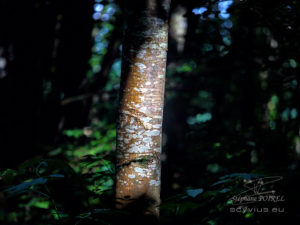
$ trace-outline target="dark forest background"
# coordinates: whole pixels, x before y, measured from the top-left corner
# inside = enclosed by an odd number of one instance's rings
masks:
[[[299,118],[300,106],[299,68],[300,58],[300,2],[293,0],[185,0],[172,0],[165,101],[163,135],[161,224],[210,224],[300,224],[299,196],[300,154]],[[123,20],[122,1],[112,0],[32,0],[28,1],[0,0],[0,224],[114,224],[121,212],[114,210],[113,197],[115,137],[121,62]],[[231,197],[245,190],[243,186],[247,181],[269,176],[281,176],[282,180],[272,183],[267,190],[275,190],[277,195],[285,196],[283,202],[263,202],[255,207],[268,207],[284,209],[283,213],[230,212]]]

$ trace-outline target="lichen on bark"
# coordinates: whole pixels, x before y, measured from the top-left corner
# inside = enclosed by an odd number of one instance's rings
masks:
[[[144,212],[158,216],[158,206],[160,202],[160,179],[161,167],[160,163],[164,93],[168,36],[168,13],[170,0],[139,0],[133,4],[129,1],[125,3],[125,28],[123,44],[121,87],[118,124],[117,133],[117,168],[116,191],[117,208],[124,208],[140,198],[144,198],[148,200],[148,204]]]

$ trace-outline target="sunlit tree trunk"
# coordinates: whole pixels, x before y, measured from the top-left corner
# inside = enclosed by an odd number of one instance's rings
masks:
[[[123,43],[122,73],[121,80],[121,88],[117,134],[117,168],[116,191],[117,208],[121,209],[125,208],[141,212],[142,214],[151,215],[158,217],[159,212],[157,207],[160,202],[160,179],[161,167],[160,162],[161,148],[163,107],[166,64],[168,31],[168,15],[170,0],[140,0],[138,1],[127,1],[124,8],[125,16],[125,31]]]

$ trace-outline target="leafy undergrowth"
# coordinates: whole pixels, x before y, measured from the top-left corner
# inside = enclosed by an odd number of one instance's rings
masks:
[[[0,177],[1,186],[0,193],[0,220],[5,224],[46,224],[114,224],[118,219],[123,217],[125,212],[115,210],[113,198],[113,184],[115,171],[114,167],[115,137],[115,126],[100,123],[92,127],[81,129],[67,130],[63,132],[67,139],[66,143],[50,151],[47,158],[36,157],[25,162],[16,169],[7,169],[1,172]],[[237,223],[242,220],[244,224],[256,224],[258,217],[253,212],[242,211],[232,214],[229,209],[232,205],[231,198],[242,190],[243,185],[251,180],[259,178],[260,175],[241,173],[235,173],[220,177],[216,180],[204,187],[186,187],[184,191],[163,200],[160,206],[162,224],[207,224],[211,225]]]
[[[116,133],[114,125],[108,125],[104,123],[98,123],[93,126],[82,129],[65,130],[63,133],[66,139],[65,143],[56,148],[50,150],[47,158],[36,157],[25,162],[16,169],[8,169],[1,171],[0,176],[1,187],[0,192],[0,220],[8,224],[78,224],[86,220],[101,221],[100,217],[111,215],[113,212],[112,195],[112,191],[114,176],[114,163],[113,163]]]
[[[113,203],[113,193],[112,191],[114,175],[111,154],[106,152],[93,155],[88,155],[83,157],[71,166],[64,161],[59,159],[47,159],[41,160],[37,158],[29,161],[20,166],[18,170],[7,169],[1,174],[2,182],[6,188],[1,193],[1,202],[0,219],[8,224],[113,224],[117,217],[123,218],[122,212],[115,210]],[[242,184],[252,179],[258,178],[258,175],[236,173],[220,177],[215,183],[209,185],[205,188],[188,188],[183,192],[164,200],[160,207],[162,224],[208,224],[212,225],[223,224],[223,220],[228,219],[229,212],[229,208],[232,204],[231,197],[240,192]],[[245,224],[251,224],[255,218],[253,213],[241,210],[238,214],[230,215],[230,221],[243,220]]]

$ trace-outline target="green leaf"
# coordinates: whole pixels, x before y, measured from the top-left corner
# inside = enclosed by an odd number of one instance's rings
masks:
[[[233,203],[233,201],[232,200],[228,200],[226,203],[226,205],[232,205]]]
[[[255,178],[259,178],[261,176],[256,174],[240,173],[231,173],[233,174],[226,175],[219,178],[221,180],[229,178],[242,178],[248,180]]]
[[[217,224],[216,221],[212,220],[211,220],[207,222],[207,224],[212,225],[216,225]]]
[[[214,186],[220,184],[226,183],[232,181],[232,179],[224,179],[219,181],[218,181],[212,184],[211,186]]]
[[[230,191],[233,190],[229,188],[225,188],[221,190],[220,189],[219,193],[225,193]]]
[[[27,182],[21,183],[23,184],[16,185],[4,190],[4,192],[6,192],[8,193],[8,197],[14,196],[16,195],[27,191],[33,186],[41,184],[45,184],[46,183],[48,179],[43,177],[40,177]]]
[[[290,59],[289,62],[289,63],[292,68],[296,68],[298,64],[294,59]]]
[[[28,160],[21,164],[18,168],[19,173],[23,172],[27,169],[31,167],[35,167],[41,160],[41,157],[35,157],[35,158]]]
[[[245,213],[245,218],[251,218],[253,215],[254,214],[248,213],[246,215]]]
[[[62,178],[66,177],[62,174],[52,174],[47,177],[54,178]]]
[[[4,183],[8,184],[12,184],[12,183],[17,175],[17,171],[10,169],[6,169],[1,175],[4,182]]]
[[[199,194],[203,193],[203,189],[201,188],[199,189],[190,189],[186,191],[188,196],[192,197],[193,198],[197,197]]]
[[[36,201],[32,203],[32,206],[38,208],[44,209],[48,209],[50,205],[50,202],[45,200],[43,201]]]
[[[63,131],[63,134],[69,137],[72,137],[77,139],[78,138],[82,136],[83,136],[83,130],[79,129],[75,129],[71,130],[67,130]]]

